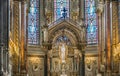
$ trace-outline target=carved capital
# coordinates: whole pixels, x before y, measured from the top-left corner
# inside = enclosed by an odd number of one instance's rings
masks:
[[[98,2],[97,6],[97,10],[96,10],[99,17],[100,15],[103,11],[104,4],[102,3],[104,2]]]

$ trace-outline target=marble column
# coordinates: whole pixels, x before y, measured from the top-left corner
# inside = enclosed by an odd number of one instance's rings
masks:
[[[112,7],[111,13],[112,11],[111,16],[112,14],[112,20],[111,18],[112,22],[112,31],[111,29],[112,35],[112,39],[111,37],[112,43],[112,48],[116,48],[118,43],[119,43],[119,39],[117,38],[119,38],[118,29],[118,16],[119,18],[118,11],[118,1],[112,1],[111,4],[111,9]],[[113,71],[117,69],[113,67],[117,66],[113,63],[117,63],[113,61],[115,60],[113,58],[116,58],[114,57],[113,56],[113,54],[115,50],[112,49],[111,53],[112,53],[111,57],[113,57],[111,59],[112,67],[112,73],[116,72],[115,71]],[[116,68],[118,69],[120,68],[118,67]],[[119,63],[118,64],[119,66]]]
[[[1,60],[0,67],[1,65],[0,70],[0,75],[2,76],[3,74],[3,45],[0,46],[1,50],[0,48],[1,55],[0,59],[1,57]]]
[[[3,0],[0,0],[0,76],[4,75],[3,74]]]
[[[102,16],[103,6],[103,2],[98,2],[97,6],[97,10],[98,22],[98,51],[99,55],[98,60],[98,72],[100,72],[100,66],[102,63]]]
[[[8,34],[9,25],[8,27],[9,23],[9,19],[8,21],[9,17],[9,11],[8,13],[9,7],[8,9],[9,5],[9,0],[0,0],[0,76],[3,76],[3,72],[4,72],[8,69],[6,67],[8,62],[6,62],[6,60],[4,64],[4,60],[5,59],[6,59],[6,55],[5,54],[5,58],[3,57],[3,52],[6,54],[8,52],[6,51],[9,51],[4,49],[8,49],[8,38],[9,32]],[[5,67],[4,69],[2,68]]]
[[[105,34],[106,34],[105,37],[106,35],[105,39],[106,43],[105,44],[106,51],[105,49],[106,53],[106,76],[111,76],[111,15],[110,11],[111,13],[110,8],[110,1],[108,0],[106,0],[105,5],[106,3],[105,8],[105,20],[106,24],[104,25],[106,25],[105,29],[106,27],[105,31],[106,29]]]
[[[26,51],[25,49],[26,45],[25,44],[26,40],[25,42],[26,38],[25,40],[26,36],[25,38],[26,34],[26,29],[25,31],[26,27],[26,6],[27,8],[26,1],[24,0],[21,2],[20,11],[21,9],[20,13],[21,11],[20,16],[20,28],[21,26],[20,31],[20,45],[21,43],[20,47],[21,51],[20,49],[20,55],[21,69],[21,73],[27,74],[26,73],[26,61],[25,63],[26,59],[25,57],[27,57],[25,55],[25,51]]]

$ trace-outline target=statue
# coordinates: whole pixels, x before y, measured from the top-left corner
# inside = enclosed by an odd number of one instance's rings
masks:
[[[65,61],[65,44],[63,42],[60,50],[61,50],[61,58],[63,64]]]

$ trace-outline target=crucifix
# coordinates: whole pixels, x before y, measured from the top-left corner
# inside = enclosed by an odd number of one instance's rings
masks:
[[[67,15],[66,11],[67,11],[65,7],[63,7],[63,10],[60,10],[64,12],[62,14],[63,18],[67,17]]]

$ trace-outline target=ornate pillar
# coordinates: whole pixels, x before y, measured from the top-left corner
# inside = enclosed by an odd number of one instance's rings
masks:
[[[15,58],[11,57],[13,58],[12,63],[15,65],[12,65],[13,70],[12,68],[12,70],[13,74],[11,75],[19,75],[20,70],[20,66],[17,64],[21,62],[19,62],[20,56],[19,58],[20,52],[20,31],[21,25],[20,27],[21,21],[20,17],[21,18],[20,12],[21,13],[20,7],[21,5],[20,1],[16,0],[13,0],[13,28],[14,26],[13,31],[13,39],[14,47],[14,51],[17,53],[14,53]],[[17,54],[18,54],[18,55],[17,56]]]
[[[3,0],[0,0],[0,26],[1,24],[0,29],[0,38],[1,36],[0,41],[0,76],[3,76],[3,15],[2,17],[3,13]]]
[[[3,74],[3,45],[0,45],[0,53],[1,57],[0,58],[1,58],[0,63],[1,61],[0,66],[0,75],[2,76]]]
[[[112,29],[111,27],[112,31],[111,30],[112,34],[111,37],[112,35],[111,41],[112,39],[111,43],[112,41],[112,47],[111,45],[112,51],[111,50],[112,56],[111,54],[112,58],[112,62],[111,60],[112,66],[112,73],[115,73],[113,74],[117,73],[115,72],[119,70],[118,66],[119,68],[119,58],[118,61],[116,56],[118,56],[114,54],[116,53],[115,52],[119,46],[116,45],[119,43],[119,39],[117,38],[119,38],[118,29],[118,16],[119,18],[118,9],[118,1],[112,1],[111,4],[111,8],[112,8],[111,12],[112,18],[111,20],[112,24]],[[115,57],[113,56],[115,55]],[[117,61],[116,62],[116,60],[117,60]],[[116,74],[116,75],[117,75],[118,74]]]
[[[118,1],[112,1],[112,5],[111,3],[112,9],[111,14],[112,16],[112,20],[111,18],[112,22],[111,20],[112,24],[112,45],[115,45],[119,43],[119,41],[118,37],[119,39],[118,34]]]
[[[24,0],[21,2],[21,7],[20,5],[21,9],[21,14],[20,12],[21,16],[20,14],[21,18],[21,26],[20,24],[21,28],[20,31],[21,31],[20,35],[21,33],[20,41],[20,45],[21,43],[20,48],[20,54],[21,68],[21,73],[22,75],[26,75],[26,61],[25,50],[26,52],[25,48],[26,44],[25,45],[26,39],[25,40],[26,36],[25,38],[26,34],[26,29],[25,31],[26,27],[26,6],[27,8],[26,1]]]
[[[8,64],[7,60],[9,59],[7,57],[8,53],[7,55],[8,51],[8,41],[9,37],[8,39],[9,34],[8,29],[9,31],[9,1],[7,0],[0,0],[0,76],[3,76],[3,74],[6,74],[7,76],[8,68],[7,69]]]
[[[111,9],[110,2],[109,0],[106,0],[105,5],[106,3],[105,8],[105,20],[106,24],[104,25],[106,25],[105,29],[106,27],[105,32],[106,36],[105,34],[106,37],[105,38],[106,44],[105,42],[105,46],[106,50],[105,48],[106,54],[106,76],[111,76],[111,14],[110,7]]]
[[[103,6],[103,2],[98,2],[97,6],[97,10],[98,22],[98,49],[99,53],[98,60],[98,72],[100,72],[100,66],[102,63],[102,16]]]

